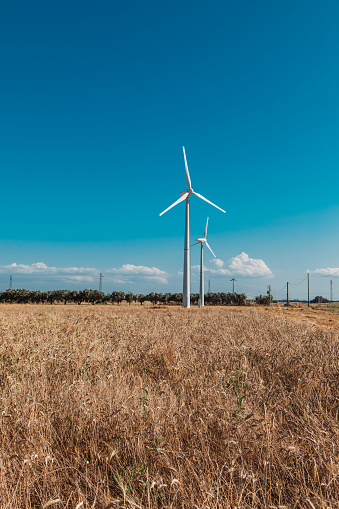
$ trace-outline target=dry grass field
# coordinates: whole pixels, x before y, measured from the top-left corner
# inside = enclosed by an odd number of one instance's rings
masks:
[[[0,509],[33,508],[211,508],[339,508],[339,329],[315,324],[291,311],[250,308],[214,308],[196,309],[95,306],[68,306],[0,305],[0,382],[1,386]]]
[[[312,304],[309,309],[306,304],[300,305],[292,304],[290,307],[286,308],[279,305],[272,305],[270,311],[285,317],[288,318],[292,318],[305,323],[312,324],[324,327],[339,329],[339,306],[335,303],[328,304]]]

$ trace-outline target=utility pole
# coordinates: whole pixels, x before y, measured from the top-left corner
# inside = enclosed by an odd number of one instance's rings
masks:
[[[287,306],[289,306],[289,284],[287,281]]]
[[[331,279],[330,281],[330,300],[332,303],[333,299],[333,288],[332,283],[333,283]]]
[[[271,285],[268,285],[268,292],[267,292],[269,296],[269,305],[271,305]]]
[[[9,289],[12,289],[12,275],[10,275],[10,280]]]
[[[235,292],[234,291],[234,284],[237,280],[236,281],[233,277],[230,281],[234,282],[233,283],[233,296]]]
[[[100,280],[99,287],[99,291],[102,292],[102,280],[103,276],[101,272],[100,274]]]
[[[310,307],[310,286],[309,275],[309,271],[307,275],[308,291],[308,307]]]

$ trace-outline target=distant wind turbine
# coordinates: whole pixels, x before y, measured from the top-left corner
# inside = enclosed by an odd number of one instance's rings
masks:
[[[191,181],[189,173],[188,168],[185,151],[185,149],[183,146],[183,151],[185,163],[186,175],[186,181],[188,189],[180,193],[180,198],[161,213],[159,215],[161,216],[176,205],[185,200],[186,200],[185,234],[184,251],[184,262],[183,285],[183,304],[182,304],[184,308],[190,308],[190,245],[189,214],[189,197],[193,194],[225,213],[225,211],[193,190],[191,185]]]
[[[200,276],[200,292],[199,303],[199,307],[203,307],[204,305],[204,277],[203,256],[203,247],[205,243],[207,247],[211,252],[214,257],[216,257],[214,253],[209,245],[207,241],[207,231],[209,218],[207,218],[206,226],[205,229],[204,236],[205,237],[196,239],[197,241],[194,245],[201,244],[201,255]]]

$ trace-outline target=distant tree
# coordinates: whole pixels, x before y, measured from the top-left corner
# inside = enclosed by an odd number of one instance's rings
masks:
[[[182,304],[183,294],[181,293],[174,293],[173,295],[172,293],[171,301],[175,302],[177,304]]]
[[[68,290],[62,290],[60,294],[61,299],[62,298],[64,305],[65,305],[70,302],[71,302],[72,298],[72,292]]]
[[[26,304],[30,302],[31,302],[31,293],[30,291],[25,289],[20,289],[22,290],[18,290],[18,294],[17,301],[15,302],[22,303]]]
[[[120,291],[121,292],[115,291],[113,291],[110,297],[110,299],[112,303],[116,303],[119,305],[125,299],[125,295],[124,292]]]
[[[57,302],[62,302],[65,304],[67,304],[69,291],[67,290],[54,290],[53,293],[54,301]]]
[[[3,291],[2,298],[4,302],[7,302],[12,303],[17,301],[17,290],[9,289],[4,292]]]
[[[327,299],[321,296],[317,296],[309,302],[314,303],[328,303],[331,302]]]
[[[77,303],[77,297],[79,292],[75,290],[69,292],[69,302]]]
[[[200,294],[198,293],[192,293],[191,296],[191,304],[193,305],[198,304],[199,298],[200,298]]]
[[[156,304],[158,300],[158,295],[153,292],[149,293],[146,297],[146,300],[150,302],[154,305],[156,305]]]
[[[269,295],[261,295],[256,297],[256,304],[259,305],[268,305],[270,304],[270,300]],[[274,299],[271,299],[271,303],[272,301]]]
[[[134,297],[133,293],[129,292],[125,295],[125,300],[127,301],[129,305],[133,302],[134,298]]]
[[[246,301],[247,297],[246,294],[242,293],[242,294],[235,293],[234,296],[234,304],[239,306],[243,306],[246,305]],[[271,295],[271,303],[273,299]]]
[[[165,293],[163,296],[163,300],[164,304],[168,304],[171,300],[171,296],[172,297],[171,293]]]
[[[53,304],[55,300],[55,292],[53,291],[49,291],[48,290],[47,295],[46,301],[51,304]]]
[[[137,297],[138,302],[139,302],[142,306],[145,301],[146,299],[146,296],[142,294],[139,294]]]
[[[47,303],[68,303],[73,302],[79,305],[84,302],[94,304],[110,302],[119,304],[125,299],[130,304],[137,301],[142,305],[146,301],[150,301],[153,305],[162,304],[174,303],[178,305],[182,305],[182,293],[156,293],[152,292],[145,296],[144,294],[135,295],[130,292],[125,295],[124,292],[113,291],[112,294],[106,294],[97,290],[91,290],[87,289],[79,291],[61,290],[54,290],[46,292],[36,291],[32,291],[24,289],[9,289],[0,293],[0,301],[7,303]],[[209,293],[205,295],[205,305],[246,305],[246,294],[219,293]],[[191,293],[191,305],[197,305],[199,298],[199,293]],[[324,297],[322,302],[328,302]],[[313,301],[317,302],[318,297]]]
[[[164,297],[163,293],[156,293],[155,296],[157,300],[157,304],[158,303],[164,304]]]
[[[81,304],[84,300],[84,296],[83,291],[77,291],[75,296],[74,297],[75,301],[78,305],[82,305]]]
[[[105,298],[105,294],[104,293],[99,291],[100,290],[89,290],[88,298],[88,302],[92,304],[92,305],[103,302]]]

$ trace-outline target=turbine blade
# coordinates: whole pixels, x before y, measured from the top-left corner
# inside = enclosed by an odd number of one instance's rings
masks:
[[[207,242],[206,240],[206,245],[213,255],[215,258],[216,256]]]
[[[183,151],[185,163],[186,175],[186,182],[189,188],[190,190],[191,188],[191,181],[188,168],[186,157],[185,150],[185,149],[183,146]]]
[[[193,191],[193,195],[194,194],[198,197],[215,207],[225,213],[226,213],[226,211],[222,209],[207,199],[205,198],[201,195],[200,194]]]
[[[182,196],[176,201],[161,213],[158,215],[161,216],[173,207],[181,202],[185,200],[189,193],[186,192],[183,196]]]
[[[208,216],[205,229],[204,237],[206,240],[207,235],[207,231],[209,218]]]
[[[195,245],[199,244],[201,242],[197,242],[192,245],[190,246],[193,247]]]

